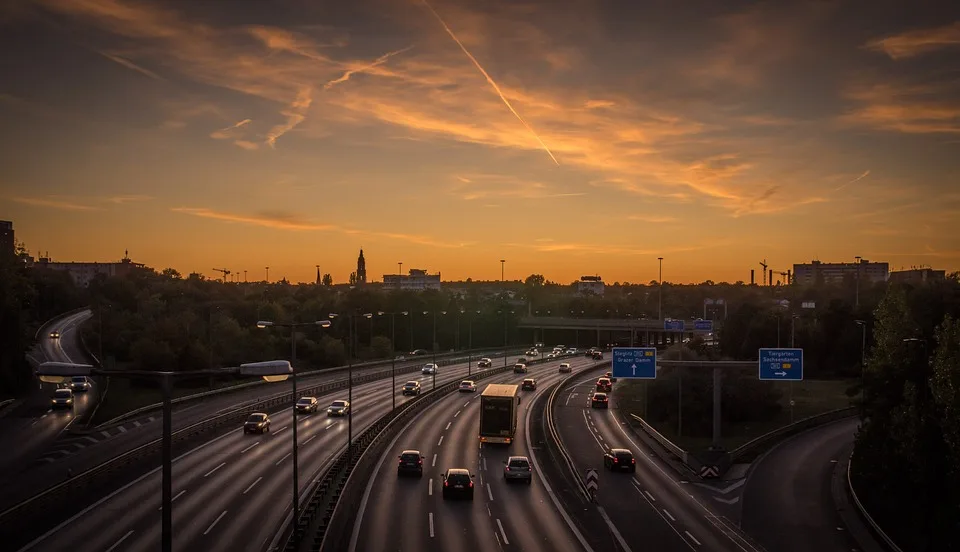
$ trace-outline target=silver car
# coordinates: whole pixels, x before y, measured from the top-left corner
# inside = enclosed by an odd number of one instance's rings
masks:
[[[69,384],[69,388],[74,392],[85,392],[90,390],[92,386],[89,380],[86,376],[73,376]]]
[[[510,456],[505,462],[504,475],[504,479],[507,483],[513,480],[519,480],[524,481],[529,485],[532,481],[532,469],[529,459],[525,456]]]
[[[74,404],[73,397],[73,393],[70,388],[60,388],[54,392],[51,403],[51,408],[54,409],[63,408],[72,409]]]

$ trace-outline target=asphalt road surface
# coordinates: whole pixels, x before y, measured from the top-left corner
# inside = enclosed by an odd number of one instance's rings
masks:
[[[423,412],[401,432],[371,479],[355,525],[350,551],[376,552],[421,550],[573,552],[582,548],[554,506],[535,471],[531,485],[515,482],[508,484],[502,476],[504,462],[509,455],[530,456],[525,420],[536,395],[547,392],[547,387],[570,374],[557,374],[559,361],[531,366],[528,374],[508,374],[483,381],[475,394],[457,393],[440,401]],[[517,438],[511,445],[480,445],[477,435],[479,427],[479,395],[489,383],[520,383],[526,376],[538,379],[537,391],[521,391]],[[441,474],[449,468],[468,468],[475,476],[474,501],[443,500]],[[425,456],[423,478],[397,476],[397,457],[403,449],[417,449]],[[568,360],[575,371],[595,363],[588,358]]]
[[[51,409],[51,398],[58,385],[38,382],[38,389],[0,419],[0,439],[9,444],[16,443],[16,447],[7,447],[0,459],[0,472],[6,476],[14,474],[47,447],[73,423],[76,414],[81,414],[94,404],[97,393],[96,384],[90,391],[75,393],[73,410],[65,409],[55,411]],[[40,336],[33,356],[40,362],[51,361],[83,363],[87,362],[79,344],[79,326],[93,315],[90,310],[63,317],[48,324]],[[60,331],[60,338],[50,338],[51,331]]]
[[[289,408],[272,415],[272,430],[266,435],[244,435],[241,428],[226,433],[175,459],[173,466],[173,525],[175,550],[202,550],[206,552],[267,550],[281,523],[290,511],[292,474],[291,415]],[[70,550],[74,552],[119,552],[155,549],[160,543],[160,494],[161,474],[156,469],[91,506],[21,550]],[[346,443],[348,421],[344,418],[328,418],[323,410],[317,413],[298,417],[299,471],[302,494],[323,468]],[[399,392],[388,379],[354,387],[354,437],[391,408],[390,394]],[[467,370],[466,363],[440,368],[436,384],[465,378]],[[406,380],[420,380],[426,391],[431,388],[432,377],[416,373],[397,379],[398,389]],[[346,390],[318,398],[323,409],[334,400],[347,398]],[[398,404],[410,399],[398,396]]]
[[[759,461],[747,481],[743,495],[741,527],[770,551],[785,552],[848,552],[857,548],[846,530],[836,509],[831,492],[831,480],[834,468],[841,455],[854,439],[860,419],[849,418],[801,434],[780,444]]]
[[[595,390],[595,383],[602,370],[596,370],[584,375],[581,381],[558,394],[555,409],[555,424],[561,439],[580,473],[584,476],[588,469],[596,469],[599,476],[597,502],[608,519],[608,527],[614,534],[621,549],[627,552],[653,550],[660,552],[681,551],[758,552],[731,524],[706,506],[708,498],[701,494],[700,489],[668,468],[615,417],[616,398],[611,394],[610,409],[592,409],[589,400]],[[603,466],[603,453],[612,448],[627,448],[635,454],[636,473],[604,471]]]

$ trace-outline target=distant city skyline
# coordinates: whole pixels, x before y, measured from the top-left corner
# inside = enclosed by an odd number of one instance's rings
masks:
[[[501,258],[510,280],[536,272],[567,283],[594,272],[611,281],[654,281],[661,255],[665,280],[681,282],[746,280],[762,259],[778,270],[815,259],[838,263],[859,257],[889,262],[892,268],[928,265],[952,271],[960,269],[960,80],[956,79],[958,10],[948,2],[882,4],[815,1],[563,2],[438,0],[430,4],[365,0],[324,5],[276,0],[219,4],[167,0],[26,0],[0,3],[0,167],[0,218],[15,220],[18,239],[59,259],[114,260],[128,247],[140,263],[215,276],[213,266],[259,278],[267,265],[272,279],[314,282],[317,263],[338,282],[347,282],[361,245],[367,253],[369,281],[404,266],[442,273],[445,279],[499,279]]]

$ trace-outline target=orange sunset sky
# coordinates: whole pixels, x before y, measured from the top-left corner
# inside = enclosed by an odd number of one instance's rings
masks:
[[[317,266],[345,282],[363,246],[371,281],[402,266],[441,272],[444,280],[499,278],[501,257],[509,280],[537,273],[564,284],[588,273],[613,281],[646,282],[657,278],[657,256],[663,256],[665,281],[747,280],[762,258],[778,271],[812,259],[852,263],[855,256],[890,263],[892,269],[921,265],[960,270],[960,2],[786,1],[430,0],[163,2],[156,0],[6,0],[0,4],[0,218],[14,221],[17,237],[34,254],[48,251],[54,260],[114,261],[128,248],[134,261],[217,277],[216,267],[263,278],[314,281]]]

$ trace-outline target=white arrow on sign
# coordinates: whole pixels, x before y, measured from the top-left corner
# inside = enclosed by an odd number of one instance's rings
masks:
[[[783,371],[779,371],[781,372],[774,372],[774,374],[779,376],[783,376],[787,375],[787,372]]]

